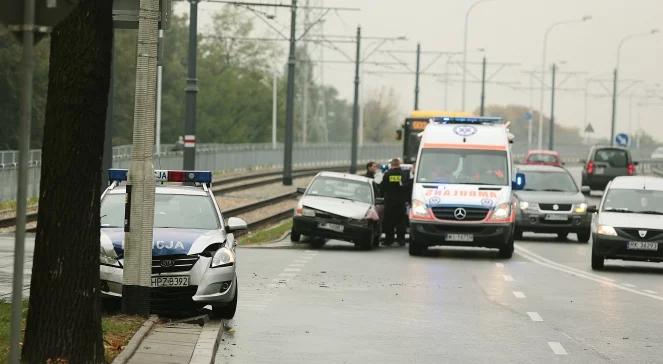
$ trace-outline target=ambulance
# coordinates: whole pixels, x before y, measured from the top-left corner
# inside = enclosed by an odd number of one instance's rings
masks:
[[[500,258],[511,258],[514,248],[515,202],[512,191],[524,188],[525,176],[521,174],[513,175],[510,144],[514,138],[501,118],[483,117],[444,117],[432,119],[423,131],[416,164],[411,208],[409,213],[410,225],[409,255],[421,255],[430,246],[442,245],[482,247],[498,249]]]

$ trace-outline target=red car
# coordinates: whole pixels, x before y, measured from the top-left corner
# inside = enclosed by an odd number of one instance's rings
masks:
[[[560,156],[558,152],[549,150],[530,150],[527,154],[522,164],[531,165],[545,165],[556,166],[561,167],[563,164]]]

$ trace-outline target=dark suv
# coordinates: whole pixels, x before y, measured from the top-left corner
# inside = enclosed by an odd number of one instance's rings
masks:
[[[582,186],[589,186],[591,190],[604,190],[607,184],[616,177],[621,176],[630,176],[635,174],[635,167],[637,163],[633,162],[630,153],[627,149],[617,147],[601,146],[594,146],[590,151],[582,173]]]

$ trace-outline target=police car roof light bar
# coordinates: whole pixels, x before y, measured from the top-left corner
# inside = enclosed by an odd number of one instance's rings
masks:
[[[210,185],[212,181],[212,171],[193,171],[171,170],[155,170],[155,177],[158,182],[180,182],[199,183],[207,185]],[[128,170],[124,169],[109,169],[108,171],[109,181],[114,182],[128,181]]]
[[[504,124],[503,119],[500,117],[439,117],[430,119],[434,122],[441,124],[491,124],[489,125]]]

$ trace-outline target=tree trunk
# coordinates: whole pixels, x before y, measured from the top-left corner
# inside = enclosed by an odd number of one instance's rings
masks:
[[[57,362],[61,360],[72,363],[101,363],[105,362],[101,325],[101,308],[99,291],[100,209],[100,176],[109,85],[112,38],[112,0],[82,0],[74,11],[54,29],[51,40],[50,69],[43,144],[39,213],[34,255],[28,317],[23,350],[23,362],[34,363]]]

